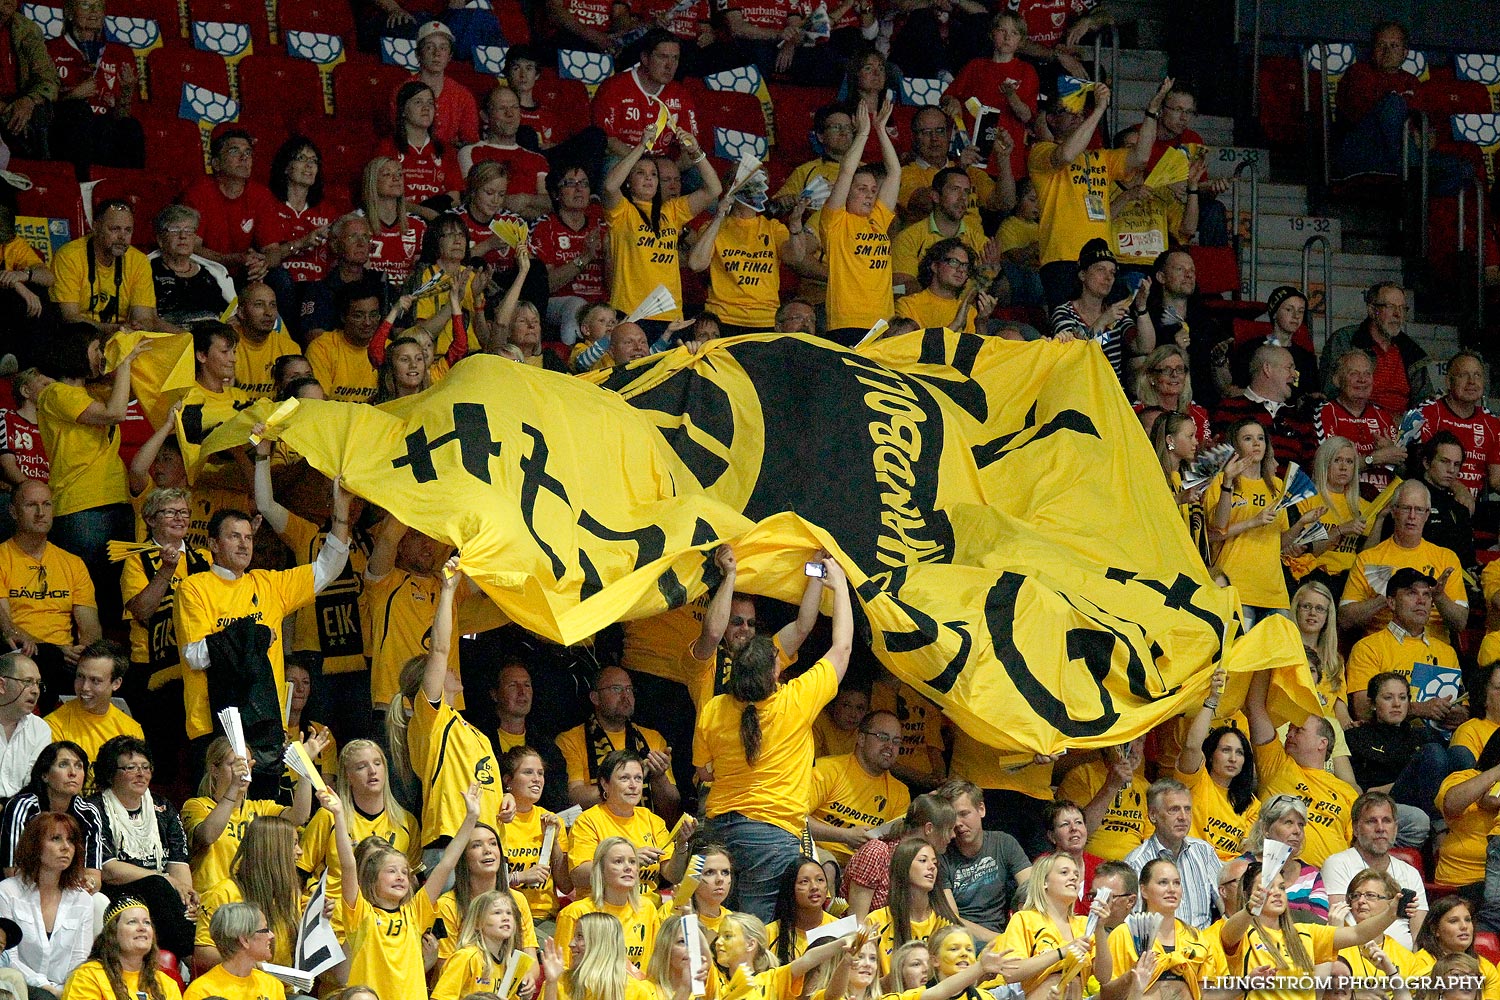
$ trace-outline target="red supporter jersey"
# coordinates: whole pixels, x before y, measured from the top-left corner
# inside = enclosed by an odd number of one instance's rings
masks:
[[[374,155],[391,157],[401,163],[404,171],[404,189],[407,200],[416,204],[451,191],[463,191],[464,183],[457,166],[456,152],[445,147],[439,155],[437,143],[430,141],[420,149],[408,146],[404,153],[398,149],[393,140],[384,139]]]
[[[1481,407],[1476,409],[1470,417],[1464,418],[1455,413],[1444,398],[1440,397],[1422,406],[1421,413],[1425,421],[1421,431],[1421,439],[1426,441],[1443,429],[1452,433],[1463,446],[1464,458],[1458,477],[1459,482],[1477,493],[1483,493],[1487,483],[1487,466],[1500,463],[1500,421]]]
[[[471,248],[495,236],[490,227],[490,222],[479,222],[468,210],[457,213],[464,222],[468,232]],[[502,269],[514,268],[514,249],[503,242],[500,247],[485,254],[484,263]],[[496,220],[508,220],[526,225],[525,220],[513,213],[503,210],[496,215]]]
[[[1073,17],[1087,13],[1094,5],[1093,0],[1008,0],[1008,10],[1020,15],[1025,23],[1029,40],[1049,47],[1055,46],[1064,38],[1069,20]]]
[[[1027,126],[1016,117],[1002,88],[1007,81],[1014,83],[1019,98],[1036,114],[1039,91],[1039,79],[1035,69],[1028,63],[1016,57],[1004,63],[985,58],[970,60],[943,95],[956,99],[961,104],[975,96],[985,105],[1000,110],[999,126],[1005,129],[1013,141],[1011,160],[1012,176],[1016,179],[1026,176]],[[992,122],[980,135],[980,149],[988,152],[996,135]],[[965,124],[971,135],[974,122],[965,110]]]
[[[268,218],[275,213],[277,202],[269,189],[255,181],[249,181],[241,195],[233,199],[225,197],[214,177],[204,177],[197,181],[182,197],[182,203],[200,212],[199,234],[205,247],[216,252],[226,254],[242,254],[271,241],[258,231],[258,222]]]
[[[402,283],[410,276],[421,245],[426,226],[421,218],[411,214],[407,221],[407,232],[403,235],[397,226],[376,228],[367,267],[379,273],[394,283]]]
[[[1387,94],[1394,93],[1409,101],[1416,95],[1420,82],[1415,76],[1403,70],[1390,73],[1381,72],[1368,62],[1358,61],[1340,79],[1337,90],[1337,109],[1341,119],[1350,122],[1362,121]]]
[[[65,92],[82,85],[92,74],[96,87],[95,93],[86,99],[95,114],[105,115],[119,104],[125,76],[135,71],[135,60],[130,48],[114,43],[105,43],[96,66],[91,67],[85,55],[69,35],[65,34],[48,42],[46,46],[47,52],[56,67],[61,91]]]
[[[1373,403],[1367,403],[1359,415],[1352,414],[1342,403],[1335,400],[1326,402],[1315,411],[1314,422],[1319,443],[1331,437],[1342,437],[1354,444],[1358,457],[1361,483],[1379,492],[1389,484],[1391,477],[1390,470],[1384,466],[1366,466],[1363,460],[1374,452],[1377,440],[1395,441],[1397,426],[1390,413]]]
[[[532,230],[529,250],[535,258],[550,268],[565,266],[586,251],[590,232],[597,232],[601,251],[606,242],[607,227],[603,219],[602,207],[597,203],[591,203],[587,209],[584,229],[576,231],[570,228],[554,213],[543,217]],[[606,300],[602,253],[596,256],[592,264],[571,281],[553,292],[553,296],[576,296],[590,302],[600,302]]]
[[[811,7],[800,0],[728,0],[724,5],[725,12],[738,12],[749,25],[773,31],[781,31],[786,27],[788,17],[795,14],[805,17],[810,15]]]
[[[472,166],[484,162],[501,162],[509,168],[508,192],[518,194],[545,194],[544,179],[549,170],[548,160],[538,153],[520,146],[504,147],[488,142],[480,142],[466,147]]]
[[[308,207],[299,212],[286,203],[274,201],[266,217],[257,221],[256,228],[265,244],[287,243],[300,239],[314,230],[328,226],[346,210],[325,197],[319,205]],[[326,242],[305,251],[285,257],[282,264],[294,282],[319,280],[326,275],[330,263]]]
[[[49,462],[44,450],[42,438],[38,427],[15,410],[0,410],[0,454],[12,454],[17,461],[20,471],[26,478],[46,482],[49,478]]]
[[[654,123],[658,114],[657,101],[665,104],[669,111],[677,116],[678,126],[700,138],[695,108],[684,87],[676,82],[668,84],[654,98],[643,89],[635,68],[608,78],[598,89],[592,104],[594,121],[606,134],[632,146],[639,143],[648,124]],[[657,154],[663,154],[677,145],[675,133],[663,132],[650,151]]]
[[[566,7],[568,15],[584,26],[607,32],[611,26],[614,1],[610,0],[567,0]]]
[[[522,107],[521,112],[521,120],[523,124],[531,127],[536,133],[543,147],[549,147],[567,138],[562,124],[555,113],[550,109],[537,106],[530,108]]]
[[[644,0],[644,2],[635,6],[638,16],[654,23],[657,15],[668,14],[666,28],[676,36],[687,41],[695,41],[702,29],[710,21],[710,10],[707,0],[693,0],[684,10],[676,11],[676,0]],[[850,8],[855,10],[856,24],[858,23],[857,8]]]

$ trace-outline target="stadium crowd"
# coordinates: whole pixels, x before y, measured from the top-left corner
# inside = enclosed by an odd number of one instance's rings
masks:
[[[1500,999],[1500,969],[1475,944],[1500,923],[1500,629],[1500,563],[1489,562],[1500,521],[1500,422],[1484,408],[1488,369],[1477,353],[1433,359],[1407,331],[1403,288],[1370,287],[1367,319],[1312,350],[1306,289],[1277,287],[1252,338],[1237,341],[1198,292],[1190,247],[1228,239],[1185,81],[1162,80],[1140,126],[1102,137],[1110,87],[1086,82],[1079,40],[1108,19],[1081,1],[892,3],[901,16],[865,0],[838,4],[826,43],[803,44],[813,13],[794,4],[682,3],[641,16],[626,5],[552,0],[553,46],[611,52],[626,69],[597,88],[590,126],[571,133],[531,95],[549,48],[510,47],[502,85],[478,95],[444,73],[469,22],[381,0],[357,5],[361,32],[414,37],[421,69],[391,96],[392,127],[350,192],[325,184],[317,136],[291,136],[272,153],[232,123],[213,132],[209,173],[149,221],[123,199],[94,205],[92,231],[44,259],[14,232],[14,188],[0,206],[0,300],[13,396],[0,416],[5,515],[0,550],[0,990],[35,1000],[264,1000],[301,991],[342,1000],[482,997],[609,1000],[1075,997],[1198,999],[1224,976],[1264,976],[1254,997],[1312,996],[1301,975],[1368,976],[1390,997],[1420,976],[1479,977],[1477,995]],[[1240,711],[1220,713],[1221,671],[1201,704],[1124,747],[1015,759],[981,744],[857,644],[845,571],[824,552],[797,609],[737,591],[735,551],[722,547],[676,682],[628,670],[617,628],[567,651],[483,622],[486,601],[449,552],[266,439],[215,456],[190,486],[184,452],[256,398],[384,403],[424,391],[475,352],[576,375],[739,334],[795,331],[843,344],[932,327],[1006,338],[1096,341],[1136,409],[1206,571],[1239,589],[1247,624],[1283,614],[1299,629],[1323,713],[1277,730],[1267,673],[1256,674]],[[0,4],[0,137],[20,154],[139,164],[142,136],[130,117],[134,59],[102,39],[100,0],[67,0],[64,36],[46,43],[14,3]],[[681,76],[745,63],[842,87],[811,119],[819,153],[774,191],[714,165]],[[153,428],[131,388],[147,339],[105,358],[111,339],[138,331],[190,332],[196,381]],[[309,987],[274,978],[312,925],[329,926],[347,955]],[[901,132],[890,86],[897,66],[953,82]],[[1392,38],[1405,32],[1383,24],[1359,95],[1387,115]],[[237,753],[216,712],[239,707],[248,746]],[[251,179],[255,158],[270,154],[269,185]],[[133,245],[150,224],[155,252]]]

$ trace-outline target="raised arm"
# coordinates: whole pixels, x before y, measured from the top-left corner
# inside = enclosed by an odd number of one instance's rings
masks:
[[[1269,743],[1276,738],[1276,727],[1267,710],[1267,700],[1271,676],[1269,671],[1261,670],[1252,676],[1244,705],[1244,709],[1249,726],[1252,745],[1258,747]]]
[[[1226,670],[1221,666],[1216,668],[1211,680],[1211,688],[1200,709],[1193,717],[1189,727],[1182,740],[1182,747],[1179,752],[1176,770],[1182,774],[1194,774],[1204,765],[1205,761],[1201,746],[1210,731],[1227,676]]]
[[[365,576],[368,581],[375,582],[381,580],[394,569],[396,554],[400,543],[409,529],[393,515],[388,514],[375,530],[375,541],[366,565]]]
[[[343,803],[331,789],[319,793],[319,803],[334,816],[334,836],[342,871],[352,873],[358,871],[347,826]],[[341,879],[341,896],[346,907],[352,907],[357,903],[359,895],[358,878]]]
[[[477,821],[480,804],[480,793],[478,783],[472,783],[463,795],[466,807],[464,820],[449,842],[439,860],[432,870],[423,888],[434,905],[443,892],[458,862],[462,858]],[[452,578],[457,578],[458,574],[454,573]]]
[[[1086,150],[1107,109],[1110,99],[1110,88],[1102,83],[1096,85],[1094,107],[1076,131],[1065,140],[1057,144],[1050,155],[1054,169],[1061,169],[1070,164]],[[1148,156],[1150,148],[1147,144]]]
[[[1170,76],[1162,81],[1156,93],[1148,103],[1144,118],[1139,128],[1137,145],[1129,152],[1128,165],[1131,170],[1143,167],[1148,163],[1156,138],[1158,119],[1166,97],[1173,87],[1174,81]]]
[[[623,200],[622,188],[636,164],[646,152],[650,141],[649,134],[644,135],[639,143],[624,154],[609,172],[604,180],[602,196],[605,209],[612,209]]]
[[[841,211],[845,208],[855,172],[860,165],[862,154],[869,136],[871,125],[871,113],[867,105],[861,102],[855,113],[855,139],[840,161],[839,172],[830,193],[827,205]]]
[[[131,395],[131,365],[138,356],[154,346],[154,340],[143,339],[123,357],[114,371],[108,403],[92,402],[78,417],[76,422],[88,426],[112,426],[123,422],[127,416],[127,410]]]
[[[423,694],[434,706],[443,700],[453,629],[455,591],[463,578],[458,566],[458,556],[449,557],[442,570],[444,578],[431,631],[430,645],[423,676]]]
[[[277,535],[285,533],[290,517],[290,510],[275,500],[270,467],[270,461],[274,442],[264,437],[264,426],[258,426],[253,433],[261,440],[255,445],[254,474],[254,498],[257,509]]]
[[[710,267],[715,250],[714,243],[724,221],[732,209],[733,203],[731,199],[725,198],[721,202],[712,219],[699,235],[692,247],[687,259],[688,267],[695,272],[704,272]]]
[[[128,487],[132,496],[141,496],[152,483],[151,468],[167,438],[175,432],[175,416],[181,410],[183,403],[180,398],[170,408],[161,426],[157,428],[150,438],[137,450],[128,467]]]
[[[687,201],[694,216],[708,209],[719,197],[723,190],[722,183],[716,172],[707,166],[708,159],[691,132],[683,131],[678,134],[678,141],[689,160],[689,167],[697,171],[702,181],[702,188],[687,195]]]
[[[900,158],[886,128],[893,109],[893,101],[886,100],[877,114],[874,123],[874,127],[882,154],[884,173],[878,191],[878,199],[886,208],[894,212],[898,203],[901,175],[901,165]]]
[[[722,574],[722,580],[705,612],[699,635],[691,647],[691,654],[697,661],[705,661],[713,656],[727,628],[735,590],[737,562],[732,547],[726,544],[719,546],[714,555],[715,562]]]
[[[842,681],[846,674],[853,636],[852,607],[847,578],[842,567],[831,555],[824,559],[826,577],[825,582],[833,594],[832,643],[824,658],[833,666],[838,680]]]
[[[497,331],[503,331],[505,342],[509,342],[510,325],[520,298],[523,286],[533,262],[523,242],[516,250],[517,274],[497,309],[495,315],[494,326]],[[494,343],[484,345],[487,351],[503,346],[498,335]],[[455,296],[454,303],[461,313],[458,296]]]
[[[825,581],[820,577],[808,576],[796,618],[776,633],[775,639],[789,661],[794,660],[800,647],[816,625],[820,615],[820,603]],[[817,558],[826,559],[827,553],[822,551]]]

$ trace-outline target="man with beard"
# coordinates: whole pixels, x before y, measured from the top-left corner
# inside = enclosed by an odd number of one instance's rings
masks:
[[[866,714],[858,726],[854,751],[850,754],[822,758],[814,765],[808,829],[817,846],[825,850],[841,865],[847,861],[855,849],[874,837],[874,828],[904,815],[911,798],[905,785],[890,773],[898,755],[901,739],[901,724],[892,712],[878,710]]]
[[[567,766],[568,795],[574,804],[588,809],[602,802],[599,775],[604,759],[617,751],[628,751],[640,758],[646,781],[641,804],[666,819],[674,819],[679,811],[680,795],[673,781],[671,752],[661,734],[654,730],[634,724],[635,692],[632,678],[623,668],[608,666],[598,673],[590,698],[595,710],[582,724],[559,735],[556,742]]]

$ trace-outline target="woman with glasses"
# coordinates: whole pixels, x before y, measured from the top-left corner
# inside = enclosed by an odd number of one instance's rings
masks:
[[[114,902],[130,896],[139,900],[149,908],[162,946],[179,957],[192,953],[198,898],[192,884],[187,841],[177,810],[166,798],[154,798],[150,789],[153,773],[152,755],[144,741],[127,735],[111,738],[101,747],[95,766],[96,793],[90,800],[103,816],[103,844],[110,857],[103,867],[104,893]]]
[[[264,913],[250,903],[230,903],[218,908],[210,923],[209,932],[221,959],[220,964],[195,977],[184,998],[194,1000],[210,997],[245,997],[270,998],[286,994],[279,981],[260,968],[261,964],[275,962],[276,933],[270,926]]]
[[[274,211],[258,224],[263,227],[261,238],[268,242],[262,249],[268,269],[266,281],[276,293],[281,317],[292,320],[299,315],[295,285],[322,279],[329,271],[329,257],[326,246],[330,225],[348,209],[341,198],[330,197],[326,191],[320,153],[314,141],[302,135],[292,135],[280,146],[272,160],[268,185],[274,197]]]
[[[917,278],[923,290],[901,297],[896,303],[896,315],[914,320],[922,328],[942,327],[966,333],[976,333],[976,317],[981,322],[979,332],[988,332],[987,321],[996,304],[997,299],[986,291],[979,291],[971,297],[965,294],[971,277],[976,277],[976,262],[970,248],[960,238],[942,239],[928,249],[919,263]]]
[[[1289,844],[1291,853],[1283,868],[1284,890],[1288,906],[1294,910],[1304,910],[1315,920],[1326,922],[1329,910],[1328,895],[1322,881],[1320,869],[1304,863],[1299,856],[1304,843],[1307,818],[1307,804],[1298,796],[1277,793],[1263,804],[1260,815],[1244,840],[1245,852],[1242,856],[1254,862],[1257,868],[1263,860],[1264,844],[1267,839]]]
[[[1356,977],[1372,980],[1386,979],[1393,976],[1410,977],[1417,975],[1421,964],[1413,952],[1384,932],[1380,937],[1361,945],[1344,948],[1339,953]],[[1342,924],[1346,912],[1357,922],[1362,922],[1388,907],[1400,894],[1400,885],[1386,872],[1365,869],[1350,880],[1344,904],[1335,904],[1330,911],[1331,923]]]
[[[605,755],[599,766],[597,780],[601,801],[583,812],[570,829],[571,845],[569,852],[572,883],[575,889],[586,889],[591,883],[591,870],[597,848],[608,838],[621,837],[635,846],[640,864],[640,879],[650,889],[655,889],[663,877],[670,883],[678,882],[689,858],[685,847],[697,825],[690,816],[678,824],[677,840],[671,840],[665,822],[642,803],[646,779],[644,763],[639,755],[630,750],[614,750]]]
[[[1187,415],[1191,418],[1199,445],[1206,445],[1213,437],[1208,413],[1205,408],[1192,400],[1192,386],[1189,362],[1186,352],[1174,342],[1158,346],[1146,356],[1141,373],[1136,382],[1137,401],[1133,407],[1138,414],[1149,407],[1158,407],[1169,412],[1176,411]]]
[[[196,208],[175,204],[164,207],[153,220],[157,249],[149,255],[153,285],[156,293],[158,315],[167,322],[179,325],[202,319],[216,319],[235,297],[234,284],[225,267],[196,255],[201,217]]]
[[[16,874],[18,845],[27,824],[38,813],[47,811],[71,814],[84,830],[84,862],[86,886],[91,893],[100,890],[104,856],[103,841],[103,818],[97,806],[82,795],[89,767],[88,758],[80,746],[72,741],[57,741],[44,748],[32,766],[30,782],[21,792],[9,800],[0,814],[0,867],[7,878]]]
[[[592,200],[588,173],[580,165],[550,172],[546,183],[553,210],[533,226],[531,237],[538,261],[545,265],[549,296],[546,306],[546,318],[564,344],[573,345],[580,339],[579,312],[590,304],[602,304],[607,296],[604,273],[604,249],[608,234],[601,207]]]

